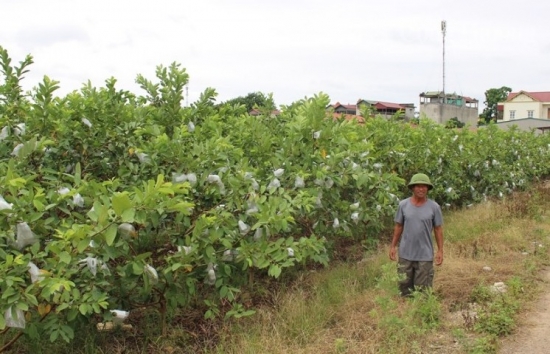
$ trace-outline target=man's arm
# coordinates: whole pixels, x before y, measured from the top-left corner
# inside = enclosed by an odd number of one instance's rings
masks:
[[[435,226],[434,229],[435,238],[438,249],[436,255],[435,260],[435,264],[437,265],[441,265],[443,261],[443,229],[441,225],[439,226]]]
[[[394,261],[397,259],[396,253],[397,255],[396,249],[397,245],[399,242],[403,229],[403,224],[396,223],[394,227],[393,237],[391,245],[389,254],[389,258]]]

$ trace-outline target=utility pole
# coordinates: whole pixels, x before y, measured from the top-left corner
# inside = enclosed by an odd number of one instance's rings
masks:
[[[445,45],[446,25],[446,21],[444,20],[442,21],[441,22],[441,28],[443,40],[443,86],[443,101],[444,105],[446,103],[445,86]]]

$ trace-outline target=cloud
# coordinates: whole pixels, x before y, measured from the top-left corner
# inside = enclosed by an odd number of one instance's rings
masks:
[[[199,0],[151,2],[147,0],[91,1],[60,0],[54,4],[36,0],[8,1],[2,7],[3,20],[0,41],[17,63],[28,53],[34,57],[35,63],[25,81],[33,86],[45,75],[61,81],[61,93],[77,89],[88,79],[100,87],[109,76],[117,78],[119,88],[140,92],[134,81],[137,73],[155,81],[155,67],[160,64],[181,63],[190,75],[189,93],[190,101],[195,101],[207,86],[219,91],[219,101],[258,91],[273,92],[276,103],[286,104],[322,91],[328,93],[334,101],[349,102],[362,98],[392,102],[418,102],[419,92],[442,89],[442,47],[441,20],[447,20],[446,48],[446,89],[483,100],[483,94],[488,88],[505,86],[528,90],[550,90],[547,83],[549,46],[544,15],[550,10],[550,3],[523,0],[522,11],[517,11],[518,1],[502,0],[496,5],[475,0],[464,0],[460,4],[447,0],[435,2],[429,0],[368,2],[356,0],[343,0],[337,3],[331,0],[233,0]]]
[[[35,27],[31,27],[25,28],[16,32],[14,37],[16,42],[25,47],[31,47],[36,49],[66,42],[77,42],[84,45],[90,43],[90,38],[86,31],[83,28],[69,24],[60,24],[49,28]]]

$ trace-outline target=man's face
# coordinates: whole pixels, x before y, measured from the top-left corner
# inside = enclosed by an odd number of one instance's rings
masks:
[[[428,190],[428,185],[422,184],[417,184],[413,186],[413,193],[415,197],[420,198],[424,198],[427,196]]]

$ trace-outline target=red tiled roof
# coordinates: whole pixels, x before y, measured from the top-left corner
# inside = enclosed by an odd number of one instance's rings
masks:
[[[379,101],[374,106],[378,109],[390,108],[391,109],[404,109],[405,107],[400,104],[387,102],[383,102]]]
[[[521,90],[521,91],[513,93],[509,93],[506,101],[510,101],[520,94],[524,94],[530,97],[534,100],[542,102],[550,102],[550,93],[549,91],[543,92],[529,92]]]
[[[410,108],[414,107],[414,104],[404,104],[388,102],[381,101],[367,100],[361,99],[357,101],[359,105],[362,102],[366,102],[374,106],[375,108],[380,109],[389,109],[387,108],[394,109],[406,109],[408,105]]]
[[[350,110],[355,110],[357,106],[355,105],[348,104],[346,105],[338,102],[334,104],[333,107],[334,108],[336,109],[337,108],[340,106]]]

